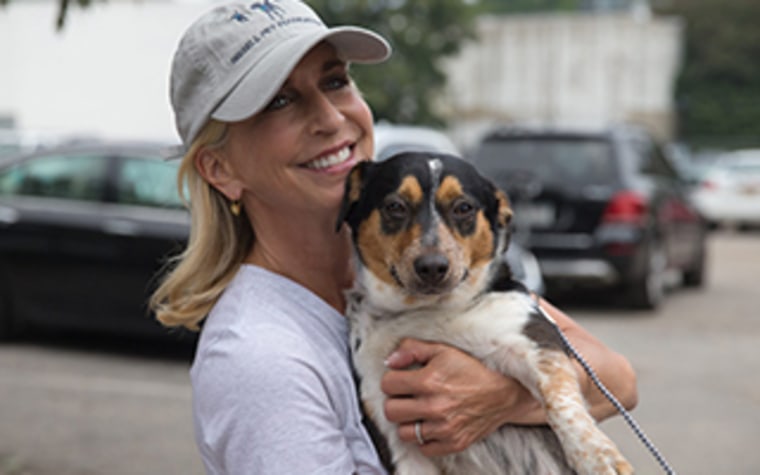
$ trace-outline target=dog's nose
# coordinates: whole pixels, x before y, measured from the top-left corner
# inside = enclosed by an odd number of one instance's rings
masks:
[[[444,278],[449,268],[449,261],[443,254],[428,254],[417,258],[414,262],[414,267],[415,271],[422,281],[428,284],[436,284],[441,282]]]

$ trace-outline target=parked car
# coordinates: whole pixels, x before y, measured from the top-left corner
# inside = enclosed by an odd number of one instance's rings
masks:
[[[689,199],[685,183],[650,136],[642,130],[634,127],[613,127],[599,132],[509,128],[495,130],[485,136],[471,157],[475,165],[512,196],[517,189],[521,199],[514,203],[515,218],[529,228],[526,247],[535,253],[548,291],[583,286],[607,290],[613,288],[621,289],[627,303],[632,307],[654,309],[662,302],[669,276],[680,276],[686,286],[701,286],[704,281],[706,254],[706,223]]]
[[[189,232],[189,214],[183,206],[176,188],[177,160],[166,161],[163,156],[169,148],[164,144],[90,141],[76,145],[51,147],[25,154],[6,157],[0,160],[0,339],[10,337],[28,327],[65,328],[163,338],[194,343],[197,337],[193,332],[163,328],[148,310],[147,301],[168,258],[183,249]],[[516,275],[537,291],[542,288],[536,260],[516,247],[508,254]],[[385,143],[391,148],[399,144],[392,135]]]
[[[162,159],[162,144],[94,143],[89,145],[57,147],[1,160],[0,165],[0,336],[8,336],[27,326],[39,325],[158,336],[193,340],[185,332],[165,329],[148,313],[146,303],[156,276],[169,254],[178,251],[186,240],[189,219],[176,190],[176,164]]]
[[[695,202],[702,213],[713,227],[728,225],[736,225],[741,228],[760,225],[760,149],[744,149],[726,153],[718,157],[716,161],[702,175],[698,187],[694,193]]]
[[[386,122],[382,122],[375,125],[375,160],[384,160],[398,153],[410,151],[418,151],[444,153],[462,157],[462,153],[449,137],[441,131],[430,127],[404,124],[393,124]],[[539,265],[534,255],[524,246],[519,229],[515,229],[507,251],[503,257],[511,269],[514,278],[522,283],[530,290],[540,295],[544,292],[544,284]]]
[[[47,132],[34,130],[9,128],[0,128],[0,159],[6,156],[9,156],[36,151],[48,147],[56,146],[64,144],[73,144],[79,142],[92,140],[92,136],[84,135],[56,134],[51,132]]]
[[[444,132],[430,127],[404,124],[394,124],[383,121],[376,124],[374,129],[375,137],[375,160],[382,161],[393,155],[406,151],[424,151],[451,154],[461,156],[460,150]]]

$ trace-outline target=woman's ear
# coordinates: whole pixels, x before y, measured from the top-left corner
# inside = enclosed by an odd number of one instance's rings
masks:
[[[217,150],[205,148],[201,148],[196,154],[194,158],[194,164],[199,174],[212,186],[224,195],[231,201],[235,201],[241,198],[243,188],[228,160]]]

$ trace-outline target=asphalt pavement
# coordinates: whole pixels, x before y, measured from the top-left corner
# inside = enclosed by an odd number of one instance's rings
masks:
[[[632,414],[679,475],[751,475],[760,474],[760,377],[760,233],[717,232],[710,237],[708,281],[704,290],[674,290],[659,313],[633,312],[618,309],[613,302],[595,302],[589,297],[556,303],[613,348],[629,357],[637,372],[641,402]],[[190,357],[185,348],[173,349],[110,339],[76,336],[48,335],[0,345],[0,475],[199,475],[204,472],[194,445],[190,409],[191,403],[188,373]],[[619,416],[601,423],[642,475],[663,473],[659,466]]]

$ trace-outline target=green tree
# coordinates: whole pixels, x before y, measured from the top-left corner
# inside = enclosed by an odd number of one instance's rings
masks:
[[[69,8],[71,4],[71,0],[58,0],[59,5],[59,9],[56,21],[56,29],[60,31],[64,28],[67,15]],[[92,2],[92,0],[76,0],[73,2],[81,7],[85,7],[89,6]],[[4,6],[8,4],[11,0],[0,0],[0,6]]]
[[[572,11],[580,9],[588,4],[590,0],[479,0],[479,7],[483,12],[492,13],[517,13],[528,12],[551,11]]]
[[[352,73],[374,111],[377,120],[385,119],[392,122],[442,125],[444,120],[435,112],[435,99],[442,91],[446,78],[440,64],[442,59],[458,52],[464,42],[475,37],[474,24],[476,9],[471,3],[460,0],[309,0],[310,4],[320,13],[327,24],[357,24],[375,30],[388,39],[394,50],[390,60],[382,64],[365,67],[361,65],[352,65]]]
[[[680,138],[697,146],[737,147],[760,144],[760,3],[756,0],[670,0],[657,8],[658,13],[675,14],[684,18],[686,27],[684,66],[677,83],[676,99],[679,107]]]

